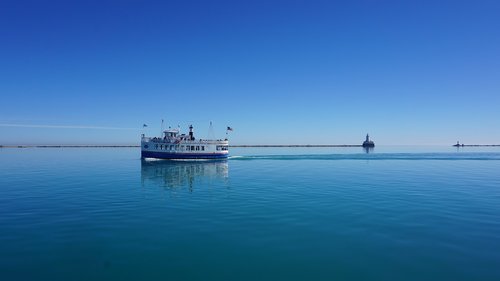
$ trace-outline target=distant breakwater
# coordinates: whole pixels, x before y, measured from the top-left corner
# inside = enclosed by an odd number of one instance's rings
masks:
[[[454,145],[452,146],[459,147],[496,147],[500,146],[500,144],[461,144],[459,145]]]
[[[333,144],[321,145],[310,144],[306,145],[298,144],[293,144],[291,145],[230,145],[230,147],[362,147],[362,145],[353,145],[345,144],[337,145]]]
[[[140,147],[140,145],[0,145],[0,148],[110,148],[129,147]]]

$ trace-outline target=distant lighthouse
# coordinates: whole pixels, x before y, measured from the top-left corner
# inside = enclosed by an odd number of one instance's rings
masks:
[[[369,135],[367,133],[366,138],[362,145],[364,147],[373,147],[375,146],[374,142],[369,139]]]

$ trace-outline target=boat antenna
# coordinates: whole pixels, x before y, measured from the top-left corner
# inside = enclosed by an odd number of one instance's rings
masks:
[[[162,137],[164,125],[164,119],[161,119],[161,126],[160,137]]]
[[[209,129],[208,132],[207,139],[215,139],[215,136],[213,126],[212,121],[210,121]]]

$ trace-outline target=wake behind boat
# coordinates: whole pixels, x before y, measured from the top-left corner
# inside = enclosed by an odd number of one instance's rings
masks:
[[[199,139],[195,139],[193,131],[193,126],[189,125],[189,135],[181,134],[179,129],[170,129],[163,131],[162,137],[147,137],[143,133],[141,139],[141,157],[144,158],[171,159],[224,159],[228,157],[228,139],[209,140]],[[226,127],[228,131],[233,130],[229,127]]]

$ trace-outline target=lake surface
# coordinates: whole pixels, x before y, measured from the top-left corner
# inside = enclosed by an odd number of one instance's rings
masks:
[[[46,148],[0,149],[0,280],[353,280],[500,280],[500,148],[406,147],[381,147],[367,152],[359,148],[233,148],[230,160],[213,162],[161,161],[141,161],[139,148]]]

